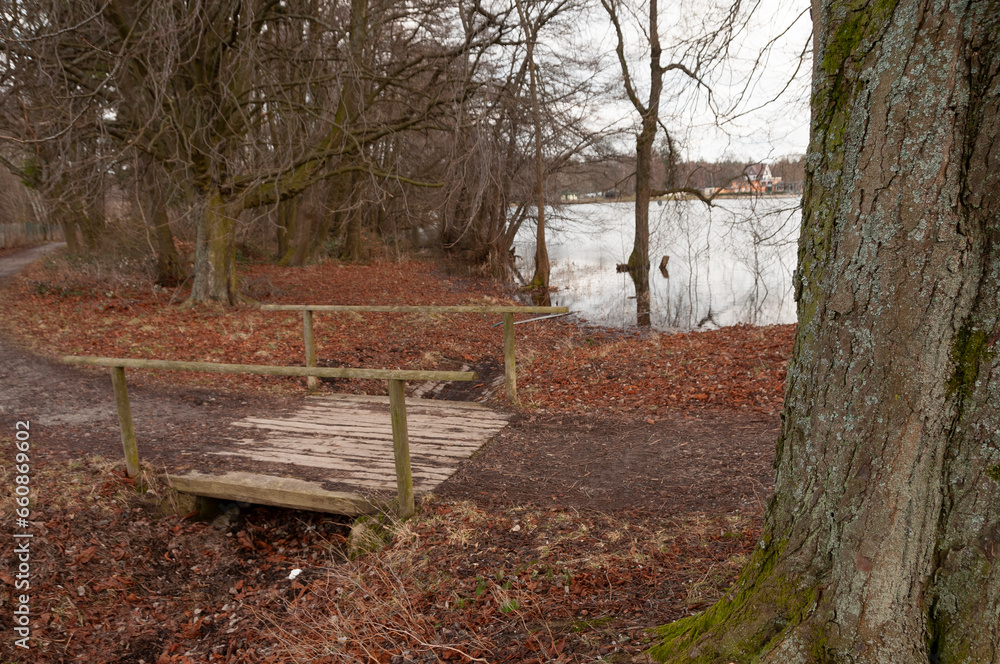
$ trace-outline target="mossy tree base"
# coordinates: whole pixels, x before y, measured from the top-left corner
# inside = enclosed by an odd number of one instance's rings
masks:
[[[704,612],[661,627],[656,632],[662,641],[649,652],[655,660],[665,662],[703,663],[718,662],[751,662],[756,661],[800,625],[816,607],[820,592],[810,583],[790,579],[774,568],[782,549],[776,543],[764,549],[759,547],[741,575],[740,579],[728,595]]]

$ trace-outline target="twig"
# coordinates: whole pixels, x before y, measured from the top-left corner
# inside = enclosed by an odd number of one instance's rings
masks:
[[[553,318],[574,315],[574,312],[569,312],[565,313],[552,314],[548,315],[524,320],[514,321],[513,324],[515,325],[543,320]],[[502,321],[491,325],[491,327],[497,327],[503,324]]]

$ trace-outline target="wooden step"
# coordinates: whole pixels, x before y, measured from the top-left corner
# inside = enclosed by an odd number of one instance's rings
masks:
[[[359,494],[326,490],[318,483],[298,479],[243,472],[232,472],[216,475],[205,474],[194,471],[179,475],[163,475],[167,484],[180,492],[204,497],[353,516],[376,513],[387,508],[387,503],[366,498]]]

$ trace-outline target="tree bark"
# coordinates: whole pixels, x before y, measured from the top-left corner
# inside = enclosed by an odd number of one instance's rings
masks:
[[[363,216],[361,212],[361,204],[358,193],[359,185],[356,176],[352,174],[345,177],[344,181],[347,186],[346,191],[341,192],[346,196],[340,204],[346,205],[346,209],[338,211],[338,216],[343,219],[343,240],[340,255],[341,259],[347,261],[361,261],[365,254],[364,239],[362,234],[363,226]]]
[[[633,250],[628,260],[629,274],[636,290],[637,324],[642,327],[649,327],[651,323],[651,300],[649,278],[650,263],[649,256],[649,209],[652,189],[650,180],[652,167],[653,144],[655,139],[659,100],[659,86],[654,83],[656,98],[650,97],[650,110],[642,117],[642,129],[637,139],[635,218],[635,230]]]
[[[67,250],[70,255],[79,255],[81,252],[81,243],[79,238],[77,225],[75,216],[66,204],[60,201],[56,201],[54,205],[55,214],[63,231],[63,235],[67,245]]]
[[[729,594],[705,613],[661,628],[662,643],[651,652],[659,660],[677,662],[1000,662],[1000,413],[1000,306],[1000,3],[994,1],[935,3],[925,0],[816,2],[812,127],[796,283],[799,327],[788,374],[774,496],[768,508],[761,544]]]
[[[276,233],[277,255],[280,261],[291,253],[294,239],[298,236],[300,210],[299,209],[299,197],[279,201],[276,207],[277,226]]]
[[[214,192],[206,196],[200,224],[198,225],[195,258],[195,277],[190,298],[190,302],[216,302],[227,305],[235,304],[237,300],[235,262],[234,228],[235,224],[235,206],[228,204],[220,193]]]
[[[169,223],[167,198],[162,188],[164,184],[156,163],[150,158],[145,165],[146,172],[144,178],[148,225],[152,230],[155,238],[156,268],[156,283],[165,287],[173,287],[180,283],[183,271]]]

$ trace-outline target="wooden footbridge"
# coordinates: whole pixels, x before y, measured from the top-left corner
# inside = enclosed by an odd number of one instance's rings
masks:
[[[234,429],[247,435],[234,446],[222,448],[212,454],[229,457],[237,464],[241,460],[279,465],[285,472],[280,476],[243,471],[215,474],[193,471],[165,476],[167,481],[180,492],[201,496],[352,515],[392,510],[405,519],[415,513],[414,493],[432,491],[506,424],[507,416],[475,403],[404,398],[404,381],[468,381],[478,377],[472,372],[423,371],[316,367],[312,311],[380,311],[432,313],[503,313],[507,397],[516,402],[513,326],[513,313],[566,314],[565,307],[348,307],[288,305],[261,307],[266,310],[302,310],[306,367],[293,367],[70,356],[62,359],[67,363],[110,367],[128,475],[138,474],[139,457],[125,376],[125,368],[306,377],[312,389],[317,378],[383,379],[388,382],[388,397],[347,395],[310,396],[300,410],[287,417],[254,416],[233,423]],[[324,482],[309,481],[294,476],[297,468],[323,469]]]

